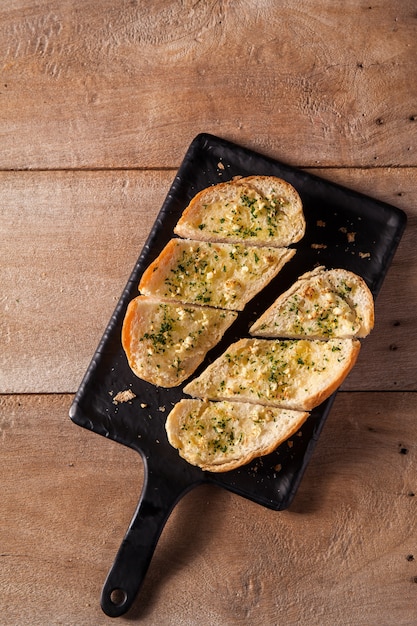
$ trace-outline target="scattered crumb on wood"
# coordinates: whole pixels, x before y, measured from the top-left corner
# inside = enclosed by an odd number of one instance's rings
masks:
[[[326,226],[326,222],[322,220],[317,220],[317,226],[320,227],[324,227]]]
[[[224,165],[220,160],[217,165],[218,169],[223,170],[225,169]]]
[[[117,404],[121,403],[128,402],[134,399],[137,396],[130,390],[119,391],[114,397],[113,400],[113,404],[117,405]]]
[[[312,249],[326,249],[327,247],[327,245],[326,244],[312,243],[311,246]]]
[[[280,472],[282,468],[282,465],[280,464],[278,464],[274,466],[274,470],[277,472]]]
[[[160,406],[159,409],[160,412],[164,412],[166,411],[166,407],[164,406]]]
[[[371,258],[369,257],[371,256],[369,252],[363,253],[365,252],[359,252],[359,257],[363,259],[367,258]]]

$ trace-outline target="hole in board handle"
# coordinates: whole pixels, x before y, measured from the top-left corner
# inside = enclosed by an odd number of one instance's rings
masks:
[[[111,590],[109,597],[112,604],[117,607],[121,607],[126,603],[127,599],[127,592],[122,589],[118,588]]]

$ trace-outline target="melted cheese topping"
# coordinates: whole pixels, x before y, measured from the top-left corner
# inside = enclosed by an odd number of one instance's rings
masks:
[[[290,432],[292,423],[300,418],[300,412],[251,404],[222,401],[213,403],[196,400],[182,400],[167,418],[167,430],[170,442],[187,461],[195,465],[214,465],[241,458],[250,451],[262,450],[266,438],[276,442]]]
[[[260,335],[274,332],[276,337],[280,332],[290,337],[299,337],[306,336],[326,339],[333,337],[347,337],[355,335],[361,329],[362,319],[357,313],[353,300],[355,285],[348,285],[345,280],[336,285],[329,285],[325,279],[320,278],[302,285],[278,307],[271,307],[271,313],[265,313],[265,320],[254,325],[254,334]]]
[[[327,337],[331,337],[335,335],[351,335],[358,331],[360,327],[355,312],[344,298],[332,290],[322,291],[318,288],[310,288],[306,291],[294,294],[277,315],[287,315],[290,322],[290,329],[294,334],[303,335],[311,335]],[[275,325],[279,325],[279,321],[276,321]]]
[[[278,340],[246,339],[234,344],[196,379],[190,382],[184,390],[192,396],[213,400],[224,399],[236,399],[292,408],[302,405],[304,401],[327,387],[330,381],[336,379],[345,368],[345,363],[349,360],[352,349],[352,340],[339,340],[333,339],[325,342],[318,340]]]
[[[254,189],[243,187],[237,187],[237,193],[234,199],[227,200],[221,199],[206,205],[204,215],[196,215],[197,220],[190,219],[190,225],[215,238],[236,240],[236,238],[243,239],[258,239],[266,241],[275,237],[280,233],[291,227],[290,221],[284,210],[290,204],[285,198],[271,194],[269,197],[262,196]]]
[[[254,283],[259,282],[259,289],[269,281],[284,257],[288,253],[286,249],[263,248],[234,244],[221,244],[205,242],[193,242],[179,239],[174,241],[175,248],[168,267],[155,267],[152,277],[152,283],[145,288],[141,288],[142,292],[165,298],[171,298],[184,302],[189,302],[221,308],[235,310],[242,309],[252,291]]]
[[[219,311],[203,307],[197,307],[165,303],[143,303],[139,297],[136,302],[137,312],[136,320],[131,326],[129,338],[129,346],[125,346],[129,355],[132,369],[139,375],[147,379],[155,375],[164,376],[167,381],[181,380],[187,372],[190,363],[196,360],[218,341],[227,328],[235,319],[237,314],[230,311]]]

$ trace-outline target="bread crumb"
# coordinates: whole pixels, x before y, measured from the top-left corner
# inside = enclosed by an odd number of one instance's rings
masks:
[[[342,227],[338,229],[340,230],[339,231],[343,233],[347,233],[347,229],[346,227]]]
[[[287,443],[288,447],[291,448],[293,447],[293,442],[292,440],[288,440]]]
[[[359,252],[359,257],[363,259],[366,258],[370,258],[370,256],[371,256],[369,252],[363,253],[365,252]]]
[[[322,220],[317,220],[317,222],[316,223],[318,227],[324,227],[326,226],[326,222]]]
[[[325,244],[312,243],[311,246],[312,249],[326,249],[327,247],[327,245]]]
[[[164,412],[166,411],[166,407],[164,406],[160,406],[159,409],[160,412]]]
[[[348,232],[347,235],[347,239],[349,243],[353,243],[355,240],[356,233],[354,232]]]
[[[148,405],[146,403],[142,403],[140,404],[141,408],[147,408]]]
[[[218,169],[222,170],[226,169],[225,168],[222,162],[220,160],[217,165]]]
[[[273,469],[277,472],[280,472],[282,468],[282,465],[280,464],[276,464],[278,465],[275,465]]]
[[[134,399],[137,396],[130,390],[124,390],[126,391],[121,391],[117,393],[115,397],[113,399],[113,404],[117,405],[117,404],[121,403],[128,402]]]

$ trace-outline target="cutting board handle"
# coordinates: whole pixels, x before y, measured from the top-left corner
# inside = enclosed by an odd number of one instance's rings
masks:
[[[149,566],[160,535],[171,512],[175,505],[186,492],[190,490],[193,485],[186,481],[182,484],[171,482],[169,476],[161,475],[160,471],[152,471],[147,464],[145,458],[145,482],[140,501],[104,584],[101,597],[101,608],[109,617],[118,617],[127,612],[136,598]]]

